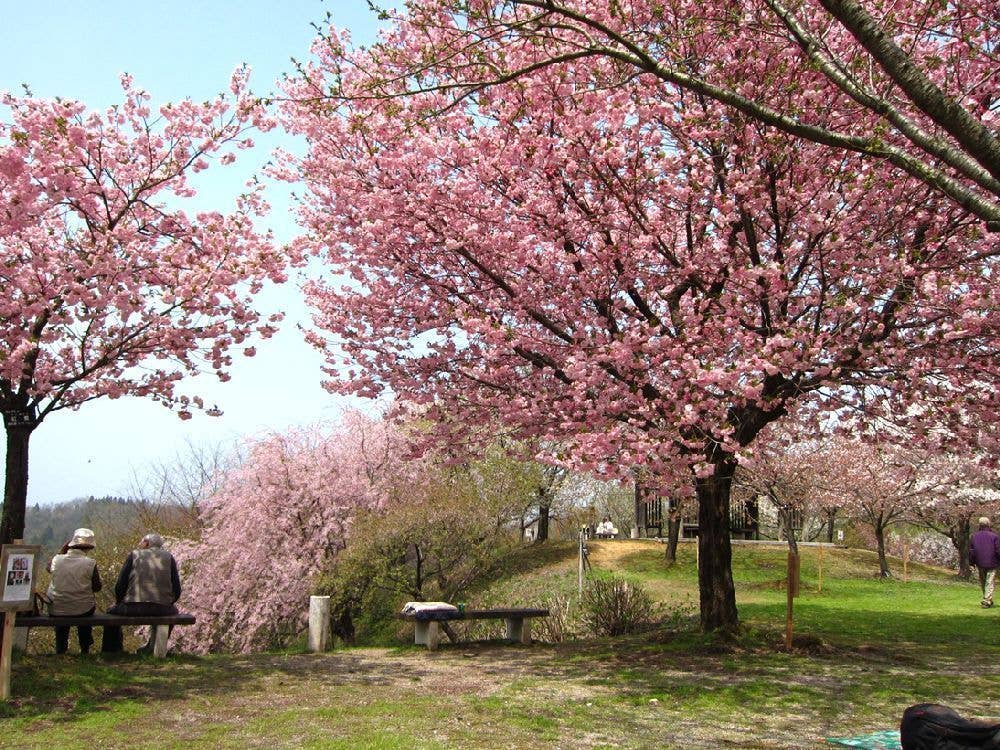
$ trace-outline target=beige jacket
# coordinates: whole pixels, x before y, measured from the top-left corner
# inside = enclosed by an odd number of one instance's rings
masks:
[[[71,549],[65,554],[57,554],[52,560],[49,567],[52,577],[47,593],[51,601],[49,608],[50,615],[60,615],[69,616],[83,614],[95,608],[96,604],[94,586],[96,562],[82,550]],[[101,589],[98,577],[97,582],[97,590]]]

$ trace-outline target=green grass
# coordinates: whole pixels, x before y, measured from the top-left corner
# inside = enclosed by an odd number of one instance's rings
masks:
[[[979,610],[975,585],[955,582],[946,571],[916,567],[908,582],[876,580],[873,557],[857,552],[825,553],[822,591],[815,550],[804,550],[802,594],[795,603],[796,642],[792,653],[783,652],[785,555],[782,549],[735,547],[734,565],[742,630],[726,638],[698,633],[682,616],[639,636],[514,647],[489,644],[446,646],[435,654],[401,643],[392,648],[359,648],[318,655],[289,652],[249,656],[173,657],[166,660],[132,657],[22,655],[14,662],[13,701],[0,706],[0,743],[6,748],[92,747],[97,748],[330,748],[741,747],[786,748],[822,747],[822,738],[895,727],[904,706],[931,699],[984,718],[996,713],[991,665],[1000,657],[1000,620],[997,610]],[[679,563],[666,566],[659,544],[606,547],[594,543],[595,576],[613,572],[644,584],[674,614],[693,611],[697,594],[692,546],[681,546]],[[531,604],[554,592],[570,597],[576,589],[573,545],[551,545],[524,555],[510,574],[476,596],[496,601]]]
[[[875,578],[877,567],[873,554],[858,550],[824,551],[822,587],[819,578],[819,551],[815,548],[802,548],[801,591],[794,604],[795,631],[843,645],[882,644],[904,649],[909,644],[927,654],[940,647],[952,655],[974,658],[982,647],[997,647],[997,612],[979,609],[976,585],[956,580],[950,572],[927,566],[910,566],[908,580]],[[739,547],[734,547],[734,574],[740,618],[746,625],[783,626],[786,610],[787,551],[777,547]],[[655,548],[623,558],[621,570],[655,591],[663,592],[662,584],[673,585],[675,601],[696,584],[691,548],[681,547],[678,564],[666,567]]]

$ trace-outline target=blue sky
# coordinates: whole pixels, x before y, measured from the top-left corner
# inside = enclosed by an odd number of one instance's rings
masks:
[[[261,93],[270,92],[281,73],[291,70],[290,58],[305,59],[315,30],[310,26],[330,13],[334,24],[349,29],[358,44],[373,39],[378,25],[364,0],[313,0],[173,1],[17,2],[2,0],[0,31],[0,90],[19,91],[27,83],[35,96],[78,99],[97,109],[120,100],[119,73],[127,72],[160,103],[188,97],[201,101],[226,88],[231,71],[243,62],[253,67],[252,86]],[[87,495],[128,494],[133,475],[184,450],[185,443],[212,445],[291,425],[335,418],[347,403],[328,394],[320,387],[320,357],[303,343],[295,325],[306,322],[307,314],[293,285],[266,293],[261,304],[267,311],[283,309],[289,317],[280,335],[258,346],[258,357],[237,360],[230,383],[220,384],[209,377],[184,386],[182,392],[199,394],[225,411],[221,418],[198,416],[184,423],[163,407],[140,399],[101,400],[85,404],[78,412],[54,412],[32,436],[28,503],[49,503]],[[199,200],[223,209],[240,190],[244,180],[265,161],[276,138],[258,139],[258,148],[227,170],[208,170]],[[276,193],[271,225],[279,239],[287,240],[296,232],[287,199]]]

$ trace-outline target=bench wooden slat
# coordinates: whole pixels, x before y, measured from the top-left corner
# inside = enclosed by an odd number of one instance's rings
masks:
[[[153,616],[129,616],[101,613],[96,613],[90,616],[62,617],[53,617],[46,615],[17,615],[15,622],[15,627],[47,627],[89,625],[98,627],[107,626],[171,625],[189,625],[197,623],[194,615],[183,613],[175,615]]]

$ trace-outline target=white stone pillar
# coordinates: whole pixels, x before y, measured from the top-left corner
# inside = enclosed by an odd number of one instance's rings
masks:
[[[310,596],[308,644],[308,650],[312,652],[327,651],[329,646],[331,631],[330,625],[331,621],[331,605],[329,596]]]
[[[150,634],[154,641],[153,653],[156,658],[164,658],[167,654],[167,645],[170,629],[168,625],[161,625],[157,626],[152,626],[153,633]]]
[[[530,629],[530,620],[526,618],[506,618],[506,636],[508,640],[518,643],[531,644]]]
[[[27,650],[29,628],[25,627],[16,627],[14,630],[14,638],[12,644],[13,648],[23,652]]]

